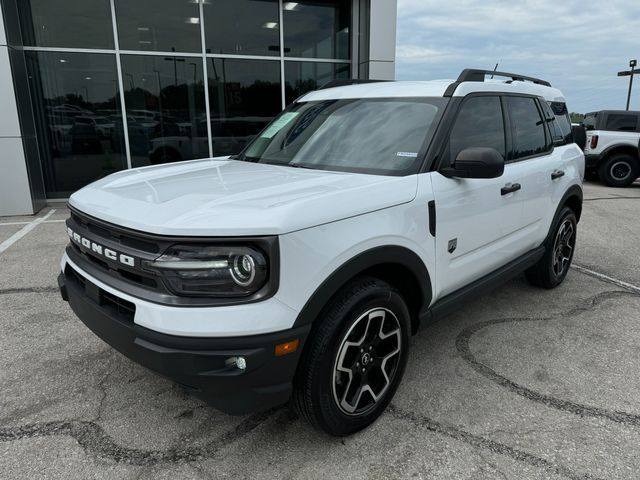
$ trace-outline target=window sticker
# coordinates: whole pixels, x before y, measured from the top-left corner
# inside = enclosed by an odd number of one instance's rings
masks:
[[[269,139],[273,138],[278,132],[295,118],[299,115],[299,112],[288,112],[283,114],[275,121],[261,134],[260,138],[264,138]]]
[[[417,152],[397,152],[396,156],[401,157],[417,158],[418,154]]]

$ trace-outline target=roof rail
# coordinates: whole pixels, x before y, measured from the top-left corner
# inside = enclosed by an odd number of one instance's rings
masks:
[[[351,85],[373,83],[384,82],[388,82],[392,80],[359,79],[334,79],[323,85],[318,88],[319,90],[336,87],[346,86]]]
[[[510,78],[514,81],[528,81],[537,84],[551,87],[550,82],[536,78],[512,73],[489,70],[475,69],[466,69],[461,72],[456,82],[485,82],[485,76],[489,75]]]

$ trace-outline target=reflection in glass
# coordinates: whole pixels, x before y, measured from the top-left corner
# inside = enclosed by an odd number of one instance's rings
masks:
[[[206,48],[208,53],[221,54],[268,55],[280,55],[278,0],[210,0],[204,4]]]
[[[116,0],[115,5],[120,49],[129,50],[139,50],[191,52],[201,52],[200,21],[198,2],[183,0]]]
[[[315,90],[335,79],[346,79],[350,78],[350,64],[287,61],[285,64],[285,96],[287,106],[300,96],[310,91]]]
[[[46,190],[49,198],[67,197],[74,191],[99,178],[126,167],[126,157],[121,124],[117,122],[121,115],[117,83],[115,55],[103,54],[36,52],[25,52],[33,96],[34,109]]]
[[[350,11],[351,2],[342,0],[301,0],[297,2],[284,2],[284,39],[285,55],[294,57],[317,58],[349,59],[349,37]]]
[[[240,152],[249,140],[262,130],[266,125],[281,109],[280,65],[279,61],[259,60],[248,60],[208,58],[209,94],[213,151],[214,156],[230,155]],[[206,130],[206,124],[202,127]]]
[[[109,0],[21,0],[17,2],[24,45],[52,47],[101,48],[113,48],[113,32]]]
[[[205,123],[204,135],[198,124],[206,120],[202,66],[201,58],[129,55],[123,55],[121,59],[130,147],[133,167],[198,158],[209,157],[208,142]]]

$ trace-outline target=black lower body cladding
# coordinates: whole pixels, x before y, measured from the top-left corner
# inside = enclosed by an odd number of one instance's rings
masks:
[[[310,325],[280,332],[253,336],[208,338],[175,336],[159,333],[140,326],[120,315],[113,305],[94,300],[87,290],[98,288],[85,279],[84,286],[63,273],[59,276],[58,281],[63,299],[67,300],[74,312],[86,326],[104,341],[135,362],[181,385],[190,393],[222,412],[233,415],[240,415],[270,408],[288,402],[292,392],[292,382],[298,362]],[[274,355],[275,345],[299,338],[300,344],[296,352],[278,357]],[[246,370],[239,369],[233,359],[242,356],[246,362]]]

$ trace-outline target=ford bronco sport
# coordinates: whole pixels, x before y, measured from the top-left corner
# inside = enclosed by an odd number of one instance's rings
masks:
[[[486,80],[487,71],[465,69],[456,81],[365,83],[318,90],[302,96],[273,121],[239,155],[140,168],[115,173],[72,194],[67,230],[71,241],[62,258],[59,283],[62,294],[78,317],[98,336],[131,359],[171,379],[223,412],[240,415],[291,401],[300,416],[331,435],[346,435],[368,426],[385,410],[397,388],[409,357],[409,339],[420,325],[442,317],[464,301],[523,271],[531,283],[548,289],[559,285],[567,275],[573,256],[582,203],[583,153],[572,140],[569,123],[553,112],[565,103],[562,93],[543,80],[498,72],[507,81]]]

